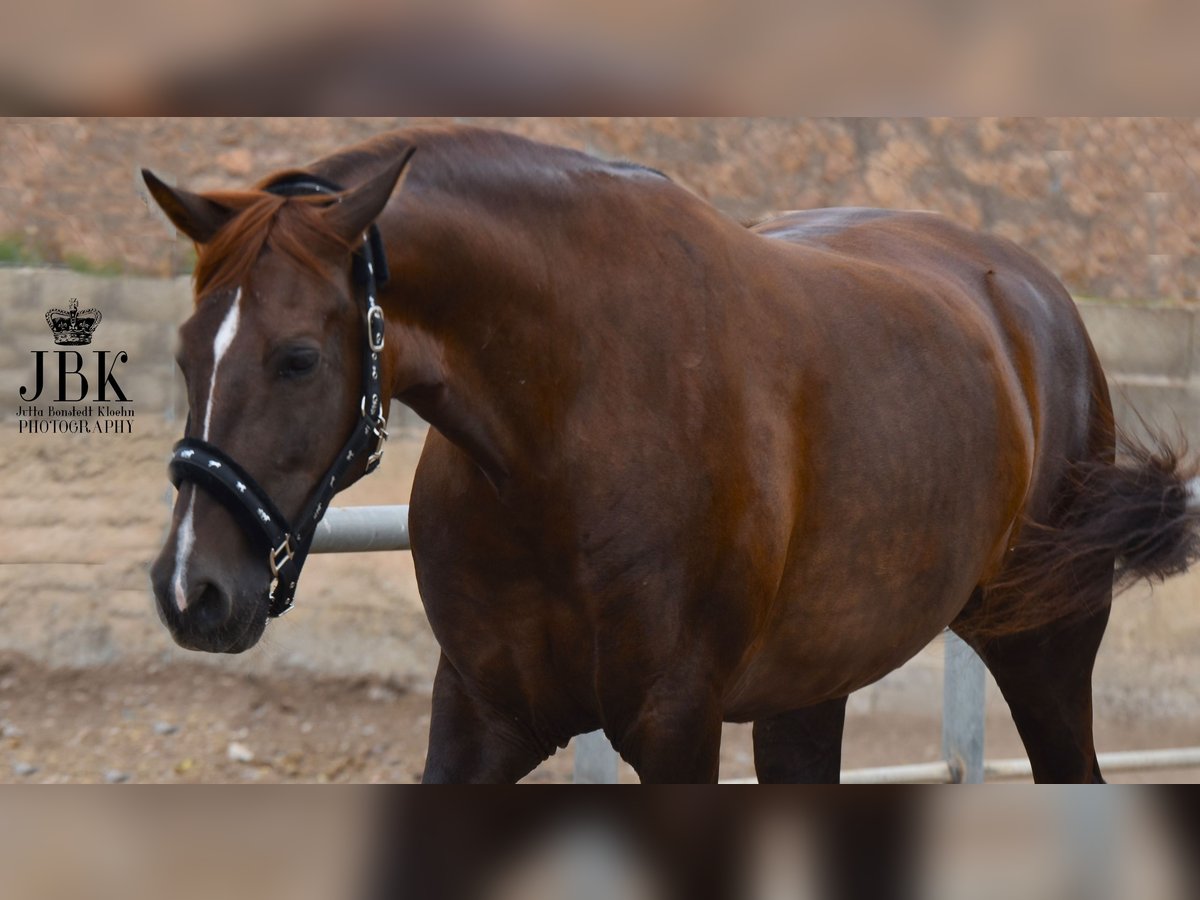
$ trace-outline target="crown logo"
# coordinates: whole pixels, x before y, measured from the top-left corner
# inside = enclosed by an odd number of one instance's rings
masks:
[[[54,342],[60,345],[85,345],[91,343],[92,335],[102,318],[101,311],[94,309],[78,310],[78,302],[76,298],[71,298],[68,311],[55,308],[47,311],[45,318],[52,333]]]

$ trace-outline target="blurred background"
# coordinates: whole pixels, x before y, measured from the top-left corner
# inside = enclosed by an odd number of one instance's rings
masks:
[[[242,657],[209,657],[177,649],[154,614],[146,571],[165,534],[173,493],[164,475],[167,450],[182,432],[186,410],[172,356],[175,328],[190,314],[192,250],[145,201],[136,172],[143,166],[192,190],[244,185],[384,130],[427,119],[381,118],[165,118],[0,120],[0,436],[0,782],[412,781],[422,770],[435,654],[406,553],[315,557],[307,564],[296,612],[271,625],[262,644]],[[659,168],[730,215],[748,221],[788,208],[857,205],[938,210],[970,226],[1013,239],[1042,259],[1076,295],[1127,424],[1132,404],[1152,423],[1200,437],[1200,119],[990,119],[620,118],[464,119]],[[1094,679],[1099,750],[1200,745],[1200,572],[1154,588],[1138,586],[1118,601]],[[19,435],[17,389],[31,378],[33,350],[54,348],[42,314],[72,297],[103,312],[95,346],[130,354],[120,380],[136,411],[133,435]],[[899,671],[850,699],[844,762],[848,768],[938,759],[943,654],[938,642]],[[424,433],[421,421],[397,408],[382,472],[338,498],[341,504],[405,503]],[[987,757],[1024,755],[1006,710],[989,682]],[[752,775],[749,726],[726,726],[721,776]],[[560,781],[570,778],[571,752],[549,759],[529,780]],[[1120,778],[1196,781],[1196,769]]]
[[[0,813],[0,884],[7,897],[43,900],[200,900],[206,898],[280,900],[852,900],[1064,900],[1185,900],[1196,895],[1196,818],[1179,792],[1017,788],[1006,791],[893,789],[872,794],[828,788],[730,792],[656,786],[622,796],[585,789],[536,792],[418,788],[164,791],[40,791],[9,789]]]
[[[0,38],[0,104],[12,112],[361,114],[387,112],[579,112],[766,112],[790,109],[829,113],[1026,111],[1175,113],[1194,109],[1200,90],[1200,65],[1193,39],[1200,9],[1174,0],[1012,0],[1006,3],[930,0],[688,0],[684,2],[493,0],[264,0],[251,4],[230,0],[106,0],[10,0]]]

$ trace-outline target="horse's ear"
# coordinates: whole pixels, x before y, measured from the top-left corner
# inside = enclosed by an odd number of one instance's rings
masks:
[[[154,199],[178,229],[197,243],[204,244],[211,240],[216,234],[235,214],[236,210],[200,195],[168,186],[147,169],[142,169],[141,173],[144,181]]]
[[[365,231],[381,213],[392,195],[401,183],[416,148],[411,146],[394,162],[382,171],[362,184],[341,194],[338,201],[325,209],[323,215],[330,228],[350,245],[357,245]]]

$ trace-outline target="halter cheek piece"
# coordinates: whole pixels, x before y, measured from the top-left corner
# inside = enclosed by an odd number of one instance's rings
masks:
[[[293,524],[289,522],[258,483],[240,465],[216,446],[188,436],[176,444],[168,468],[169,478],[177,488],[186,480],[207,491],[232,512],[248,535],[266,549],[271,576],[269,617],[278,617],[292,608],[300,572],[306,559],[316,527],[356,457],[367,456],[365,475],[374,471],[381,459],[387,434],[382,409],[378,357],[383,348],[385,323],[382,308],[376,303],[376,289],[389,279],[378,226],[371,225],[353,262],[354,281],[363,306],[365,342],[361,382],[360,419]],[[264,189],[282,196],[340,194],[341,188],[328,181],[305,173],[282,178]]]

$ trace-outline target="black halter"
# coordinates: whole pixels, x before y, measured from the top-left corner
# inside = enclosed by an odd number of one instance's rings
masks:
[[[374,471],[381,459],[387,434],[383,415],[378,359],[384,345],[385,324],[382,309],[376,302],[376,287],[387,282],[388,275],[379,228],[372,224],[354,258],[353,273],[363,309],[365,342],[361,380],[360,419],[294,523],[289,523],[259,484],[226,453],[205,441],[186,437],[175,445],[167,471],[175,487],[188,480],[208,491],[235,515],[249,536],[267,549],[271,578],[269,617],[278,617],[292,608],[300,572],[308,554],[315,529],[355,459],[367,454],[366,475]],[[299,174],[286,177],[264,188],[269,192],[285,196],[341,193],[340,187],[315,176]]]

